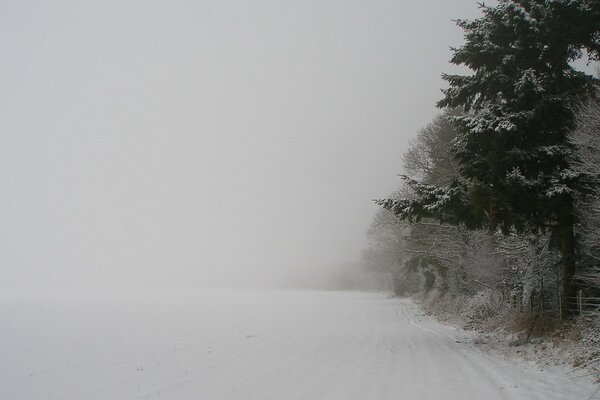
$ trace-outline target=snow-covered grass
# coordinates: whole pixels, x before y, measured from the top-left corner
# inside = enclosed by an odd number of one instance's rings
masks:
[[[0,292],[0,399],[143,399],[148,398],[217,400],[222,399],[358,399],[461,399],[586,399],[594,388],[589,382],[571,379],[563,370],[541,371],[520,361],[503,359],[484,352],[475,344],[475,334],[439,324],[423,314],[412,302],[377,294],[344,292],[277,291],[176,291],[164,292],[110,293],[106,292],[25,294]]]
[[[597,378],[600,382],[600,313],[592,313],[587,315],[580,317],[576,322],[572,329],[576,336],[574,339],[576,343],[572,352],[574,361],[574,366],[579,370],[590,370]]]

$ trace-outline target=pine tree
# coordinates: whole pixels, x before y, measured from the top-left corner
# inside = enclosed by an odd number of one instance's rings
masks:
[[[433,216],[442,222],[461,223],[471,228],[488,227],[505,231],[551,231],[562,254],[562,287],[561,316],[567,316],[566,297],[574,294],[572,279],[575,273],[574,198],[581,189],[579,174],[571,169],[572,149],[567,137],[574,124],[574,105],[580,97],[592,90],[594,78],[572,67],[572,62],[586,55],[592,60],[600,60],[600,0],[502,0],[495,6],[480,5],[483,17],[473,20],[459,20],[458,25],[465,31],[465,45],[453,50],[452,64],[465,66],[473,71],[473,75],[442,75],[449,85],[438,107],[463,107],[467,114],[451,118],[462,131],[452,148],[459,165],[459,177],[445,187],[427,185],[408,179],[408,183],[418,195],[418,199],[384,200],[378,203],[406,220]]]

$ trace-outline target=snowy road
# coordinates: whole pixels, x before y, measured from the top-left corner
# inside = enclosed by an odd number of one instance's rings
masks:
[[[375,294],[285,291],[214,291],[198,293],[159,294],[143,293],[124,295],[109,294],[49,295],[27,296],[3,293],[0,298],[0,399],[166,399],[315,400],[482,399],[587,399],[594,388],[589,383],[574,381],[557,371],[541,372],[533,368],[525,369],[521,363],[499,359],[480,351],[469,343],[468,335],[438,324],[419,314],[411,303]]]

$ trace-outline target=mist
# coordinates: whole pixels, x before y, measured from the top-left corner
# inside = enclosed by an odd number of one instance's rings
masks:
[[[0,270],[2,287],[324,287],[348,265],[355,265],[366,242],[365,231],[376,209],[371,199],[385,197],[397,187],[402,154],[413,134],[436,114],[435,103],[440,98],[441,72],[449,71],[450,45],[460,45],[462,33],[451,20],[478,14],[474,1],[349,1],[290,2],[108,1],[4,2],[0,6],[1,32],[0,96]]]

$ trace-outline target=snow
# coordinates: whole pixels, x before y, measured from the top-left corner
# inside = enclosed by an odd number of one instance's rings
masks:
[[[588,399],[595,386],[584,380],[572,380],[560,369],[544,371],[522,361],[502,359],[480,350],[474,343],[472,334],[439,324],[421,314],[410,301],[390,298],[381,294],[344,292],[285,291],[201,291],[113,293],[104,292],[23,294],[4,291],[0,295],[0,398],[5,399],[260,399],[379,399],[488,399]]]

